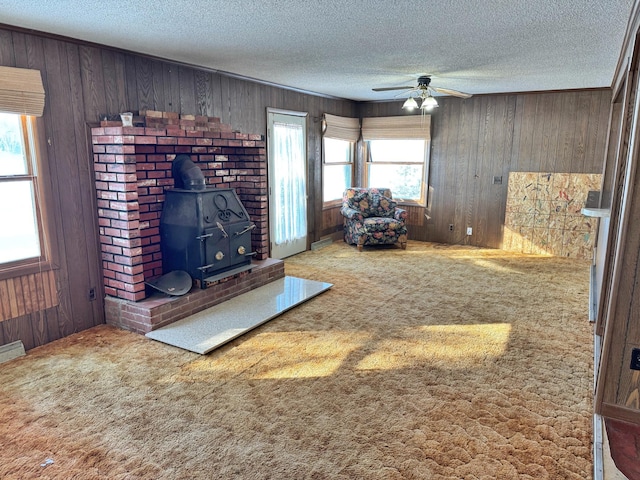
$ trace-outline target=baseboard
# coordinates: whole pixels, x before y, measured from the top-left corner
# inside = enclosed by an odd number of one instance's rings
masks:
[[[602,428],[602,419],[598,414],[594,414],[593,419],[593,457],[594,461],[593,480],[604,480],[604,466]]]
[[[316,250],[320,249],[329,245],[334,242],[333,236],[329,236],[321,239],[311,244],[311,250]]]
[[[17,358],[26,354],[22,341],[19,340],[5,345],[0,346],[0,364]]]

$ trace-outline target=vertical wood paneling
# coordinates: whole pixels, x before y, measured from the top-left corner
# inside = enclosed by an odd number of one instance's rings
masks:
[[[142,57],[137,57],[135,62],[136,68],[136,78],[137,94],[139,109],[153,109],[155,105],[155,101],[153,81],[153,73],[152,60]]]
[[[101,294],[94,302],[88,301],[90,288],[94,288],[98,293],[102,280],[99,270],[93,266],[101,263],[101,256],[95,239],[98,238],[96,196],[93,189],[82,188],[86,185],[94,185],[95,180],[93,169],[92,152],[88,142],[89,134],[82,106],[83,100],[81,85],[82,77],[78,49],[71,45],[66,45],[69,76],[70,106],[71,124],[66,126],[68,134],[73,143],[68,146],[70,153],[68,171],[72,172],[73,182],[71,189],[73,196],[67,200],[76,206],[77,211],[65,208],[65,217],[70,214],[74,216],[72,229],[77,229],[78,238],[73,250],[66,255],[71,291],[74,331],[79,331],[104,322],[102,300]],[[62,220],[67,234],[69,222],[65,223],[66,218]],[[83,262],[78,262],[76,258],[82,258]]]
[[[105,83],[101,52],[98,48],[85,46],[78,47],[72,44],[66,44],[58,41],[61,54],[55,54],[54,58],[62,62],[59,67],[54,64],[54,60],[47,58],[47,64],[52,71],[55,71],[55,75],[52,81],[56,82],[66,82],[69,74],[64,70],[67,66],[66,55],[66,49],[78,49],[80,60],[82,79],[82,94],[85,119],[98,119],[100,114],[107,112],[107,108],[105,90]],[[62,91],[56,93],[61,96],[61,100],[66,100],[70,93],[68,90]],[[44,42],[50,52],[53,50],[50,46],[51,41]],[[48,91],[47,98],[49,98]]]
[[[21,291],[30,296],[31,306],[47,304],[55,297],[59,306],[13,319],[3,327],[1,342],[23,334],[31,346],[53,340],[101,321],[96,306],[85,298],[88,290],[100,273],[100,257],[94,220],[93,183],[85,123],[98,121],[101,115],[146,109],[215,116],[242,133],[266,134],[266,107],[309,112],[309,177],[311,241],[315,241],[325,232],[340,228],[341,219],[335,211],[328,213],[321,210],[321,136],[319,119],[324,112],[349,116],[381,116],[401,114],[399,102],[360,104],[349,101],[314,96],[129,53],[66,42],[36,35],[0,30],[0,65],[20,65],[41,69],[47,97],[44,117],[53,201],[55,232],[60,252],[60,268],[47,284],[51,288],[34,293],[30,280],[20,284]],[[470,99],[440,98],[440,107],[433,113],[430,183],[432,190],[431,220],[425,221],[423,209],[410,208],[411,238],[453,243],[461,241],[498,247],[503,213],[508,172],[514,169],[536,171],[543,164],[549,172],[567,167],[588,170],[582,173],[601,173],[604,128],[595,116],[610,99],[608,90],[594,92],[478,96]],[[6,296],[1,298],[3,313],[16,301]],[[491,185],[492,176],[503,174],[503,186]],[[472,238],[464,235],[467,224],[475,228]],[[576,129],[580,132],[577,147],[573,137]],[[450,223],[456,227],[454,233],[447,230]]]
[[[500,176],[503,171],[503,164],[510,157],[511,139],[511,129],[508,123],[508,104],[511,98],[507,96],[501,96],[493,102],[487,108],[484,148],[483,154],[479,159],[477,173],[474,177],[477,195],[474,201],[473,217],[468,219],[468,223],[473,229],[473,233],[470,243],[481,245],[500,246],[505,204],[502,202],[501,185],[493,185],[493,176]]]
[[[557,143],[559,127],[560,127],[560,115],[562,103],[558,101],[553,94],[545,94],[540,100],[544,102],[543,113],[544,122],[543,131],[543,140],[541,152],[541,161],[539,166],[540,172],[549,172],[556,169]]]
[[[194,69],[186,67],[180,66],[178,67],[179,97],[180,99],[179,104],[180,112],[186,113],[191,112],[194,114],[196,113],[195,74],[194,76]]]
[[[606,130],[606,126],[608,123],[608,113],[611,105],[604,105],[606,116],[602,117],[602,95],[598,96],[593,95],[588,98],[588,124],[585,133],[585,144],[584,148],[585,152],[582,167],[583,170],[592,170],[600,168],[601,173],[604,163],[604,154],[605,148],[604,143],[607,135],[602,135],[602,130]],[[594,166],[590,160],[596,155],[589,156],[589,152],[594,152],[597,148],[603,153],[603,157],[600,160],[599,164]],[[611,96],[608,100],[611,101]],[[604,120],[605,123],[601,125]]]
[[[128,105],[139,105],[136,69],[136,57],[130,54],[124,54],[125,89],[126,99],[125,108],[132,108]],[[102,112],[105,113],[113,113],[111,112]]]
[[[163,73],[165,94],[168,100],[168,107],[167,111],[174,112],[180,112],[180,103],[181,105],[180,94],[179,67],[176,65],[165,63]],[[139,101],[136,106],[141,104]]]
[[[168,104],[167,97],[165,93],[164,75],[163,70],[164,66],[162,62],[155,60],[152,63],[153,98],[153,109],[157,111],[171,111]],[[131,102],[127,105],[136,105],[140,103],[136,101],[135,102]]]
[[[0,280],[0,322],[57,306],[58,296],[51,296],[50,291],[50,284],[55,282],[55,273],[52,269],[46,271]]]
[[[5,339],[6,343],[10,343],[14,341],[21,340],[27,350],[36,346],[34,341],[32,328],[29,316],[24,316],[22,317],[17,317],[6,321],[0,322],[0,329],[2,330],[4,339]]]
[[[589,168],[595,171],[599,168],[603,171],[603,161],[606,165],[606,155],[607,141],[609,134],[608,130],[609,114],[612,98],[610,92],[606,91],[602,91],[600,97],[599,118],[595,125],[598,130],[595,139],[593,150],[589,150],[589,152],[593,151],[595,153],[589,156],[590,160]],[[599,152],[603,152],[601,156],[598,155]]]
[[[517,149],[513,149],[517,154],[517,169],[520,171],[536,171],[540,167],[537,165],[533,166],[533,134],[535,130],[535,123],[537,116],[537,104],[539,99],[539,95],[520,95],[521,103],[518,110],[519,123],[516,127],[518,142]]]
[[[13,67],[16,66],[15,62],[15,58],[13,42],[13,34],[9,31],[0,29],[0,65],[5,66],[9,66]]]
[[[220,95],[221,101],[219,118],[220,116],[222,123],[231,124],[230,103],[230,85],[231,79],[226,76],[220,76]],[[266,105],[269,106],[276,106],[274,105]]]
[[[34,339],[34,345],[42,345],[49,342],[50,338],[48,334],[45,311],[39,310],[30,315],[30,323],[32,331],[33,341]]]
[[[572,154],[570,161],[569,173],[578,173],[583,170],[585,163],[585,158],[586,140],[588,133],[590,106],[590,100],[592,96],[587,92],[581,92],[577,95],[576,108],[577,106],[576,115],[575,129],[572,136],[573,143],[572,150]]]
[[[468,154],[468,161],[469,169],[457,168],[454,174],[463,178],[457,183],[467,189],[466,193],[455,187],[450,192],[457,192],[453,196],[457,202],[464,202],[461,215],[457,216],[455,212],[449,224],[454,223],[455,243],[471,243],[472,237],[466,235],[467,227],[473,227],[476,222],[474,234],[479,235],[477,223],[480,205],[481,185],[481,179],[485,155],[489,154],[487,142],[488,128],[492,114],[491,105],[485,97],[477,97],[473,103],[473,121],[475,132],[474,145],[467,145],[467,152],[450,150],[456,156],[460,155],[464,156]],[[451,138],[451,145],[457,145],[457,134]]]
[[[56,213],[56,228],[58,232],[60,263],[61,268],[58,272],[57,287],[60,299],[59,312],[60,328],[65,336],[74,332],[74,317],[71,291],[79,283],[72,277],[67,269],[69,258],[77,258],[79,243],[84,237],[80,220],[82,213],[79,209],[80,205],[76,203],[74,194],[79,188],[73,176],[76,170],[78,152],[75,148],[75,142],[73,128],[73,115],[71,111],[69,69],[67,58],[67,44],[57,41],[48,41],[44,43],[47,75],[47,84],[45,88],[49,107],[49,114],[46,119],[48,141],[48,155],[52,180],[56,187],[55,196],[59,203],[59,209]],[[84,101],[85,111],[95,111],[96,116],[100,110],[104,111],[104,95],[92,95],[90,85],[94,84],[94,62],[100,57],[98,50],[93,49],[83,49],[84,58],[91,67],[85,74],[83,85],[85,95],[95,101],[100,98],[103,107],[90,106],[89,102]]]
[[[210,73],[210,80],[211,90],[210,94],[211,98],[211,109],[208,113],[209,116],[215,116],[220,117],[223,109],[223,98],[221,84],[221,75],[217,73]],[[268,102],[265,102],[265,105],[261,105],[262,109],[268,106]],[[266,127],[264,128],[257,131],[266,131]],[[263,112],[262,116],[267,115]]]
[[[564,120],[559,127],[559,144],[556,168],[557,171],[570,173],[572,157],[574,153],[573,149],[574,145],[576,126],[575,121],[571,121],[576,118],[577,104],[577,94],[574,92],[568,92],[562,99],[565,106],[564,113]]]
[[[126,97],[124,71],[124,60],[122,54],[109,50],[105,50],[101,52],[102,54],[103,72],[104,82],[106,111],[101,113],[114,112],[122,112],[126,111]]]
[[[450,104],[444,102],[437,113],[442,115],[442,126],[432,140],[434,146],[431,159],[436,159],[434,166],[436,173],[431,186],[434,194],[430,217],[435,220],[434,227],[430,232],[435,240],[441,242],[456,243],[455,232],[448,229],[449,224],[454,224],[454,196],[447,195],[447,189],[453,190],[451,183],[456,170],[450,170],[455,156],[448,156],[444,153],[451,151],[457,135],[456,120],[452,114]],[[431,117],[432,129],[435,129],[438,122],[434,122],[435,116]]]

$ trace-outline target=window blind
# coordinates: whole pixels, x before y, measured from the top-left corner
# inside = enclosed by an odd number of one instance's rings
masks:
[[[324,131],[323,135],[328,138],[332,138],[337,139],[355,142],[357,141],[360,135],[360,124],[358,118],[353,118],[337,116],[324,113]]]
[[[38,116],[42,116],[44,107],[45,95],[40,71],[36,70],[10,67],[0,67],[0,111],[2,112],[23,115]]]
[[[373,140],[396,139],[423,139],[430,140],[430,115],[411,115],[409,116],[375,117],[363,118],[362,123],[362,136],[364,141]]]

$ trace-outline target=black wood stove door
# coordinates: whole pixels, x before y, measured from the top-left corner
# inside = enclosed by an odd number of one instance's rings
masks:
[[[230,244],[231,265],[241,265],[250,263],[253,255],[251,248],[251,231],[256,226],[249,222],[240,222],[229,226]]]
[[[229,238],[229,234],[221,225],[222,229],[218,227],[206,229],[204,233],[203,250],[203,257],[204,262],[202,266],[204,276],[223,270],[231,265],[230,245]]]

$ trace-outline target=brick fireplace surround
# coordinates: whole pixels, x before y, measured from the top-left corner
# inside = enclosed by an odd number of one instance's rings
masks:
[[[146,110],[133,117],[133,126],[124,127],[120,121],[102,121],[100,127],[92,128],[92,139],[105,298],[106,323],[141,333],[146,333],[284,276],[284,262],[268,258],[268,220],[266,150],[263,136],[236,132],[217,118]],[[256,227],[252,233],[252,248],[256,253],[253,269],[219,281],[203,290],[195,288],[183,297],[171,297],[155,293],[144,283],[163,274],[159,227],[165,188],[174,187],[170,164],[177,154],[187,154],[202,170],[208,186],[234,188]]]

